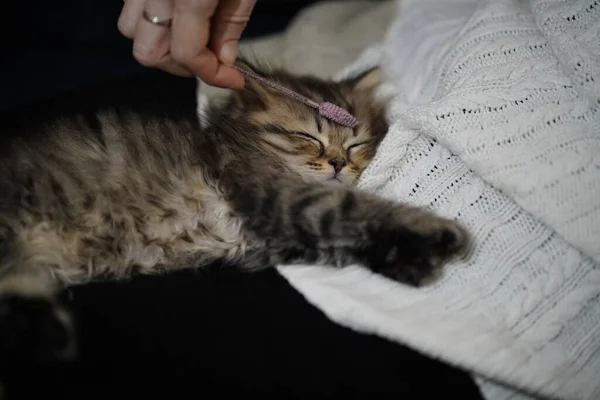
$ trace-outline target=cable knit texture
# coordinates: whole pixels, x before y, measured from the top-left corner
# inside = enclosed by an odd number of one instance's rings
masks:
[[[600,0],[575,1],[555,0],[403,0],[385,41],[366,52],[362,58],[341,73],[340,77],[381,62],[389,72],[390,82],[382,89],[396,96],[391,108],[391,128],[374,161],[361,179],[360,187],[391,199],[421,205],[463,222],[476,238],[470,259],[453,263],[435,286],[421,289],[408,288],[372,274],[359,266],[338,270],[308,266],[278,268],[304,296],[340,324],[411,345],[421,351],[473,371],[488,399],[504,399],[534,396],[570,399],[600,399]]]
[[[488,400],[538,397],[600,400],[600,0],[401,0],[386,39],[373,45],[354,64],[341,71],[339,78],[382,63],[390,78],[381,91],[393,97],[390,116],[391,128],[377,155],[359,183],[361,188],[395,200],[420,205],[463,222],[474,235],[475,242],[470,259],[451,264],[440,281],[431,287],[413,289],[382,278],[356,265],[341,270],[311,266],[279,266],[279,271],[315,305],[339,324],[406,344],[430,355],[472,371]],[[342,37],[325,29],[349,6],[326,2],[327,13],[315,6],[312,16],[296,20],[295,26],[314,33],[306,37],[291,29],[281,57],[300,51],[314,55],[315,46],[324,54],[351,54],[358,41],[347,33]],[[381,15],[390,15],[384,3],[370,20],[363,9],[360,39],[382,25]],[[292,57],[287,67],[298,70],[323,61],[323,57]],[[326,49],[318,46],[326,40],[335,45]],[[205,95],[199,95],[199,110],[205,103]],[[326,75],[327,69],[316,67],[312,69]],[[320,17],[324,26],[314,26]]]

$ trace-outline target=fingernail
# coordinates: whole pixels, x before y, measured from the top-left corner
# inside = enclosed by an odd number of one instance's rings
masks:
[[[220,52],[219,57],[222,62],[227,65],[233,65],[235,61],[236,57],[237,49],[237,42],[233,41],[229,41],[222,45]]]

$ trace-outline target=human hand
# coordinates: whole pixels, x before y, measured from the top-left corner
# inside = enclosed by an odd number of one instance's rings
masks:
[[[125,0],[117,25],[120,32],[125,36],[133,40],[133,57],[143,65],[161,69],[176,75],[188,77],[196,76],[209,85],[225,88],[240,89],[244,87],[244,79],[241,73],[232,67],[237,55],[238,40],[249,19],[256,0]],[[151,19],[155,17],[160,20],[153,23],[147,20],[144,14]]]

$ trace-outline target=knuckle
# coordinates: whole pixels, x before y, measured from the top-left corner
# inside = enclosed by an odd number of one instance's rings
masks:
[[[215,20],[219,23],[225,23],[229,25],[236,25],[245,26],[248,22],[250,18],[250,14],[233,14],[223,13],[215,16]]]

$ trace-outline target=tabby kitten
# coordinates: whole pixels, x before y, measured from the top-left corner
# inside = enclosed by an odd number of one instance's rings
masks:
[[[380,81],[380,69],[372,69],[356,77],[338,83],[305,76],[293,76],[281,70],[263,70],[242,60],[237,63],[315,100],[333,102],[355,115],[361,123],[352,129],[322,118],[312,109],[247,78],[245,90],[232,93],[226,102],[209,108],[204,126],[162,117],[146,118],[118,111],[99,114],[93,124],[84,119],[58,120],[37,136],[12,140],[0,150],[0,301],[0,339],[35,352],[34,356],[65,356],[71,352],[73,340],[44,341],[24,343],[26,335],[14,322],[17,318],[44,318],[65,335],[71,335],[68,314],[52,299],[57,290],[101,277],[122,278],[136,273],[151,274],[192,265],[199,267],[215,262],[239,265],[252,270],[280,264],[309,263],[337,266],[359,263],[394,280],[416,285],[464,247],[467,235],[457,224],[419,208],[384,200],[351,188],[372,158],[387,129],[384,104],[376,100],[373,94]],[[24,314],[36,308],[38,314]]]

